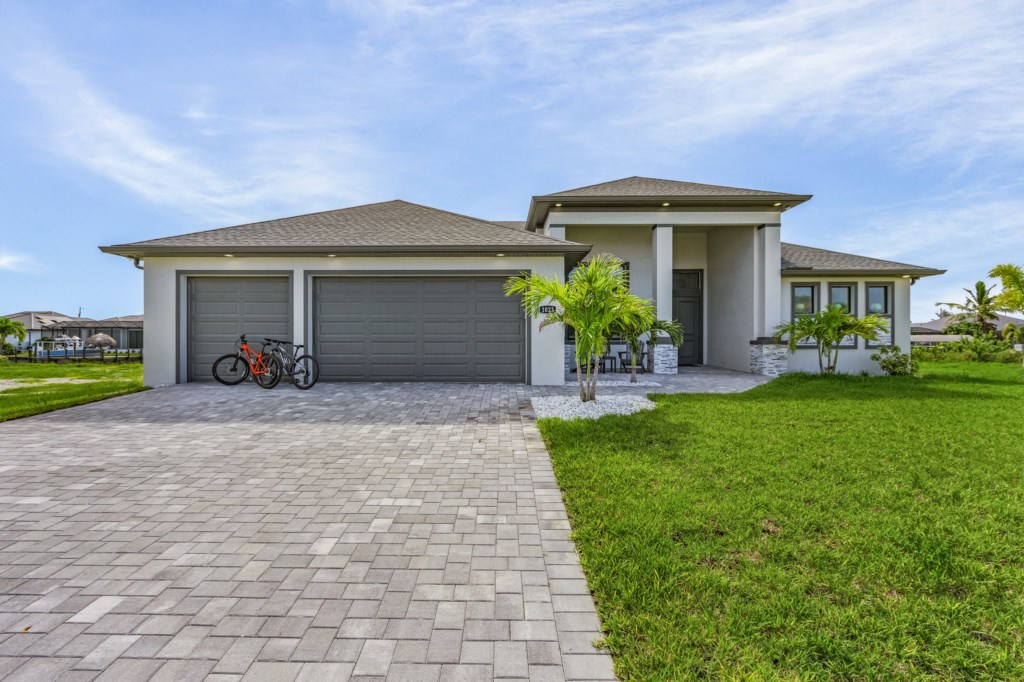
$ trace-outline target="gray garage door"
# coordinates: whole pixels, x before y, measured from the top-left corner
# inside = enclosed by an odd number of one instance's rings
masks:
[[[276,277],[194,277],[189,279],[188,296],[188,381],[212,380],[211,368],[214,360],[224,353],[231,352],[240,335],[246,334],[250,342],[259,342],[265,337],[291,339],[289,279]]]
[[[502,291],[503,278],[438,277],[406,278],[316,278],[314,288],[314,345],[321,368],[321,377],[327,380],[380,381],[509,382],[525,382],[526,349],[525,322],[518,298],[506,298]]]

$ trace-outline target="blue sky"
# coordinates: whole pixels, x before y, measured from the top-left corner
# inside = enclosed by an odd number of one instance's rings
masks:
[[[812,201],[785,214],[784,240],[948,269],[948,274],[914,287],[914,320],[930,318],[935,301],[953,298],[997,263],[1024,259],[1024,3],[994,0],[717,2],[328,0],[197,2],[0,2],[0,313],[44,308],[96,317],[142,312],[142,276],[127,260],[99,253],[96,246],[396,198],[493,219],[523,219],[531,196],[634,174],[816,195]]]

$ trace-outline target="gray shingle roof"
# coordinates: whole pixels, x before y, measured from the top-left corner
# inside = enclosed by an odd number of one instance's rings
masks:
[[[469,250],[492,247],[533,250],[585,250],[585,247],[491,222],[399,200],[253,223],[102,248],[109,252],[130,255],[143,251],[150,252],[185,250],[295,249],[300,250],[328,249],[365,251],[377,248],[389,251],[426,249],[435,251],[442,249]]]
[[[782,243],[781,247],[783,271],[794,271],[830,273],[841,273],[846,272],[887,274],[930,275],[940,274],[946,271],[921,266],[832,251],[818,248]]]
[[[550,197],[645,197],[686,196],[715,197],[754,197],[793,196],[785,193],[705,184],[634,176],[613,181],[596,184],[549,194]]]
[[[911,330],[913,334],[930,332],[935,333],[944,333],[947,326],[955,322],[960,321],[960,317],[951,316],[949,317],[941,318],[922,323],[913,323]],[[1016,326],[1024,325],[1024,319],[998,314],[997,319],[993,322],[997,332],[1001,333],[1007,325],[1012,323]]]
[[[500,220],[498,221],[490,221],[490,222],[512,229],[521,230],[525,230],[527,225],[526,221],[514,221]]]

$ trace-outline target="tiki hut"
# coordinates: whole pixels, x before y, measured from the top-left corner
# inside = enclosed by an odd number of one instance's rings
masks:
[[[85,342],[85,348],[98,348],[109,349],[117,346],[116,340],[107,334],[99,333],[88,337]]]

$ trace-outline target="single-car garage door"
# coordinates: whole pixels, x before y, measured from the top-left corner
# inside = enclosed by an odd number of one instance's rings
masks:
[[[214,360],[225,353],[231,352],[240,335],[246,334],[249,342],[257,348],[264,337],[291,339],[289,279],[280,277],[191,277],[188,281],[188,381],[212,380],[211,368]]]
[[[341,278],[323,277],[314,279],[313,322],[315,351],[321,367],[321,377],[326,380],[375,381],[525,382],[526,326],[518,297],[506,298],[502,292],[503,277],[419,277]]]

